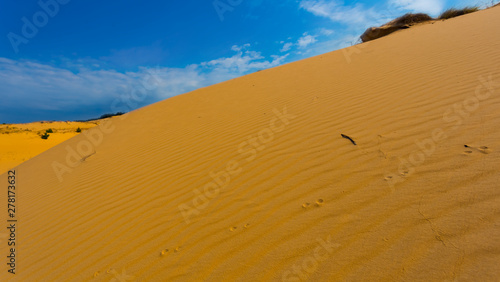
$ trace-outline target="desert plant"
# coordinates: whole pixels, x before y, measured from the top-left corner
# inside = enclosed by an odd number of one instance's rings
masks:
[[[447,10],[441,14],[438,18],[439,19],[448,19],[463,15],[479,11],[479,7],[474,6],[472,7],[466,7],[462,9],[458,9],[452,8]]]
[[[384,25],[387,26],[397,26],[412,25],[418,23],[426,22],[428,21],[432,21],[433,19],[432,17],[424,13],[418,13],[414,14],[412,13],[408,13],[391,21]]]
[[[391,21],[385,24],[380,27],[372,27],[367,29],[360,37],[361,41],[365,42],[380,38],[388,35],[394,32],[399,30],[408,28],[412,25],[429,21],[433,21],[433,18],[426,14],[422,13],[412,14],[413,13],[408,13]]]
[[[45,140],[49,138],[47,137],[51,136],[46,132],[42,135],[41,134],[41,138]]]
[[[46,129],[46,133],[53,133],[53,130],[52,129],[48,129],[47,131]]]
[[[82,129],[81,131],[81,128],[78,127],[76,130],[77,133],[81,133]]]

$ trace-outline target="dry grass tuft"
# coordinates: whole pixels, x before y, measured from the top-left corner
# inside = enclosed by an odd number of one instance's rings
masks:
[[[398,26],[411,25],[424,22],[431,21],[434,19],[430,16],[426,14],[422,13],[412,14],[413,13],[408,13],[404,15],[395,19],[395,20],[391,21],[384,25],[385,26],[389,25],[392,26]]]
[[[413,25],[416,24],[433,21],[434,19],[430,16],[426,14],[422,13],[415,13],[417,14],[408,13],[389,22],[385,24],[380,27],[372,27],[367,29],[360,37],[361,41],[365,42],[380,38],[388,35],[394,32],[399,30],[408,28]],[[471,7],[466,7],[462,9],[449,9],[441,14],[436,20],[442,20],[451,18],[479,11],[479,7],[473,6]]]
[[[462,9],[458,9],[452,8],[447,10],[441,14],[438,18],[439,19],[448,19],[471,13],[479,11],[479,7],[466,7]]]
[[[416,14],[408,13],[391,21],[380,27],[372,27],[367,29],[364,34],[360,37],[363,43],[372,40],[386,36],[394,32],[399,30],[408,28],[412,25],[419,23],[427,22],[433,20],[433,18],[426,14],[420,13]]]

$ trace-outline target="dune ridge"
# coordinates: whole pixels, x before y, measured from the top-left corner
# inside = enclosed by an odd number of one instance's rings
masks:
[[[157,103],[119,117],[66,141],[17,167],[18,267],[16,276],[8,274],[4,264],[0,277],[9,281],[273,281],[318,281],[401,280],[440,281],[470,280],[497,281],[500,274],[500,191],[497,184],[500,179],[500,51],[500,8],[496,7],[431,25],[423,25],[374,41],[245,76]],[[0,192],[0,207],[7,210],[7,194]],[[213,174],[224,184],[205,189],[209,183],[217,183]],[[182,212],[182,206],[191,208],[188,221]],[[1,174],[0,181],[7,190],[7,174]],[[0,254],[8,254],[7,245],[1,241]],[[286,124],[276,112],[290,115]],[[340,135],[352,136],[356,146]],[[53,166],[63,169],[56,173]]]

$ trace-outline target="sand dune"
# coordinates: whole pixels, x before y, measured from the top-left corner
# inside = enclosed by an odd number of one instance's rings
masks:
[[[9,274],[5,263],[0,274],[1,280],[24,281],[360,281],[368,280],[383,281],[498,281],[500,274],[500,113],[500,7],[432,24],[423,25],[371,42],[249,75],[163,101],[114,119],[66,141],[17,167],[16,209],[16,276]],[[2,222],[7,221],[7,192],[1,192]],[[7,173],[0,177],[3,189],[7,190]],[[1,242],[0,253],[8,255],[7,243]],[[4,227],[0,239],[10,236]],[[356,146],[341,133],[354,139]]]
[[[37,122],[25,124],[6,124],[0,125],[0,173],[5,173],[10,169],[59,144],[77,135],[77,128],[84,130],[91,128],[99,124],[99,119],[94,122]],[[45,140],[41,139],[40,136],[50,129],[54,132]]]

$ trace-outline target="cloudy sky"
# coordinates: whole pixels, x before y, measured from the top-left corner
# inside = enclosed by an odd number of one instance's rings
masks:
[[[247,0],[202,0],[167,1],[155,0],[144,1],[134,0],[109,1],[85,0],[37,0],[11,1],[0,2],[0,38],[0,122],[15,123],[43,120],[73,120],[97,117],[105,113],[132,110],[177,95],[263,69],[269,68],[349,46],[355,43],[363,31],[370,26],[379,25],[407,12],[425,12],[435,16],[447,8],[471,5],[483,5],[492,1],[470,0],[391,0],[369,1],[313,0],[285,0],[281,1]]]

